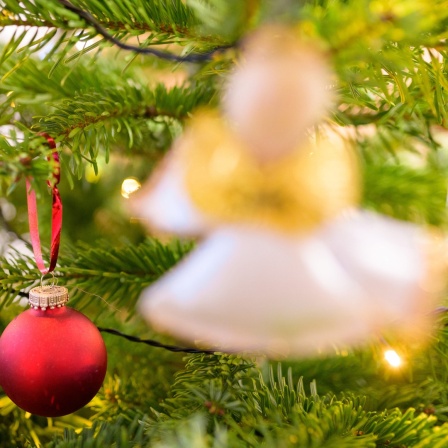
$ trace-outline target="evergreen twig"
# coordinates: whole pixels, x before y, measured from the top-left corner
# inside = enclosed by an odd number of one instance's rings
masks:
[[[173,352],[179,352],[193,354],[213,354],[216,353],[212,350],[204,350],[185,347],[176,346],[172,345],[164,344],[152,339],[142,339],[138,337],[126,334],[114,329],[108,328],[98,327],[98,330],[101,332],[115,335],[123,338],[128,340],[132,342],[141,343],[154,347],[161,348]]]
[[[122,49],[148,55],[152,55],[165,60],[176,62],[191,62],[196,63],[209,61],[217,54],[233,47],[237,46],[237,44],[232,44],[215,47],[215,48],[207,52],[201,53],[193,53],[183,56],[179,56],[172,53],[161,51],[151,48],[144,48],[124,43],[110,34],[108,32],[90,13],[75,6],[67,0],[58,0],[65,8],[77,14],[89,24],[101,35],[108,41]]]

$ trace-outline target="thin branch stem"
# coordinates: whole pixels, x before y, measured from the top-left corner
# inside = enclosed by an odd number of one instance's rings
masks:
[[[177,352],[193,354],[215,354],[216,352],[212,350],[204,350],[187,347],[176,346],[162,343],[152,339],[144,339],[134,336],[126,334],[114,329],[109,328],[97,327],[100,332],[110,334],[121,337],[132,342],[141,343],[148,345],[153,347],[160,348],[173,352]],[[21,297],[28,298],[29,294],[25,292],[21,291],[14,291],[14,293]]]
[[[179,56],[172,53],[162,51],[151,48],[143,48],[127,44],[117,39],[113,36],[88,12],[75,6],[67,0],[58,0],[60,4],[69,10],[75,13],[93,27],[97,33],[103,36],[108,41],[112,43],[121,49],[131,51],[142,54],[152,55],[165,60],[176,62],[190,62],[197,63],[210,61],[214,55],[237,45],[238,44],[232,44],[216,47],[208,52],[200,53],[193,53],[183,56]]]
[[[153,347],[162,348],[169,351],[174,352],[179,352],[195,354],[213,354],[216,352],[212,350],[203,350],[185,347],[181,347],[172,345],[163,344],[155,340],[149,339],[143,339],[130,335],[121,332],[114,329],[99,327],[97,327],[100,332],[106,333],[118,336],[128,340],[132,342],[142,343]]]

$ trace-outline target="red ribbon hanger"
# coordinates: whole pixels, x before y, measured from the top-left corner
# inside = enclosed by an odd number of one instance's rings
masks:
[[[62,203],[59,191],[57,187],[60,181],[60,164],[59,155],[55,150],[51,156],[55,163],[56,168],[53,174],[55,180],[53,184],[49,181],[47,183],[52,191],[52,221],[51,236],[50,259],[50,264],[47,269],[43,260],[38,225],[38,217],[36,196],[35,192],[32,188],[30,178],[26,179],[28,213],[31,242],[37,266],[40,271],[43,275],[53,271],[57,262],[59,249],[62,224]],[[56,149],[55,140],[46,134],[41,134],[46,138],[48,145],[51,149]]]

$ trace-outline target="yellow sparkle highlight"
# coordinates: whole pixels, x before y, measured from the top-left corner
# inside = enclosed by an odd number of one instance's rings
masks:
[[[402,362],[401,358],[395,350],[391,349],[384,351],[384,357],[391,367],[397,368],[401,366]]]
[[[103,169],[102,169],[101,165],[98,165],[98,174],[96,174],[94,169],[92,165],[88,165],[85,170],[85,178],[88,182],[93,184],[98,183],[102,174]]]
[[[131,194],[135,192],[141,188],[141,184],[140,183],[137,179],[130,177],[131,178],[126,178],[123,182],[121,188],[121,194],[124,198],[128,199],[129,198]]]

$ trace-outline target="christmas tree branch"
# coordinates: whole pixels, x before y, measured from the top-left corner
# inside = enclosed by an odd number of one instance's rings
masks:
[[[125,137],[127,147],[132,149],[135,143],[148,145],[148,138],[144,136],[145,129],[152,134],[152,140],[158,140],[157,134],[161,132],[165,147],[170,146],[173,137],[166,139],[167,132],[162,133],[162,129],[169,129],[173,122],[183,119],[197,106],[208,103],[213,92],[205,86],[199,86],[199,88],[177,87],[168,90],[162,85],[158,85],[155,89],[151,90],[143,88],[128,87],[120,90],[109,89],[98,92],[87,93],[53,106],[56,112],[42,118],[35,127],[37,131],[47,133],[55,138],[59,142],[70,149],[73,161],[72,170],[78,172],[78,176],[82,175],[85,160],[92,164],[96,170],[96,160],[101,148],[108,162],[110,149],[120,134]],[[182,97],[182,105],[178,102]]]
[[[404,164],[400,164],[372,162],[364,164],[364,189],[363,206],[397,218],[422,224],[429,224],[442,227],[446,226],[448,217],[446,206],[447,189],[445,172],[430,167],[426,167],[418,169],[409,167]]]
[[[48,161],[48,157],[51,153],[46,140],[38,135],[30,132],[25,128],[22,128],[20,137],[14,132],[6,136],[0,135],[0,193],[5,189],[7,194],[11,193],[16,187],[20,181],[27,177],[32,178],[39,192],[43,186],[39,185],[39,181],[50,179],[54,169],[53,162]]]
[[[43,143],[40,139],[35,143],[35,133],[46,132],[71,151],[64,161],[70,165],[73,172],[81,176],[86,162],[91,163],[96,169],[96,160],[101,150],[108,160],[111,148],[126,146],[130,148],[142,146],[146,153],[154,152],[154,146],[159,154],[172,143],[173,133],[169,130],[199,105],[207,104],[214,95],[214,90],[205,84],[194,87],[175,87],[168,90],[161,83],[152,90],[144,86],[124,86],[120,89],[97,88],[95,92],[81,94],[72,98],[52,103],[54,112],[40,119],[33,127],[33,131],[22,127],[22,141],[15,139],[13,144],[9,136],[0,136],[0,155],[3,159],[0,163],[0,177],[4,179],[7,186],[11,186],[20,178],[20,174],[30,175],[36,179],[46,178],[52,171],[46,159],[35,158],[41,154],[48,152],[48,148],[35,146]],[[17,95],[14,100],[20,102],[23,96]],[[181,97],[182,103],[178,104]]]
[[[173,389],[173,397],[166,400],[162,405],[166,413],[157,413],[156,421],[147,423],[147,432],[157,439],[174,440],[184,437],[188,439],[189,429],[184,424],[185,420],[194,417],[203,419],[203,436],[218,430],[225,431],[232,446],[238,442],[246,446],[287,446],[292,439],[299,446],[370,447],[392,445],[418,446],[418,442],[429,438],[431,442],[444,440],[448,432],[448,425],[436,427],[437,420],[433,415],[419,412],[412,408],[402,411],[396,409],[389,411],[365,411],[366,400],[363,396],[350,395],[340,398],[333,395],[318,396],[315,382],[310,383],[310,394],[306,394],[302,378],[294,383],[292,368],[288,369],[287,377],[283,376],[281,365],[277,364],[276,375],[271,363],[267,375],[263,375],[251,364],[234,357],[211,357],[206,359],[201,355],[195,355],[189,359],[184,371],[178,374]],[[313,360],[314,364],[319,364],[319,360]],[[325,376],[331,372],[326,368]]]
[[[75,29],[72,24],[68,21],[60,22],[51,21],[35,17],[24,19],[17,16],[4,15],[0,17],[0,27],[24,27],[29,28],[33,27],[52,28]],[[203,36],[193,34],[190,28],[185,26],[179,27],[172,24],[166,24],[160,23],[157,28],[161,35],[174,35],[179,39],[184,38],[193,39],[206,42],[210,40],[210,36]],[[128,32],[129,28],[129,23],[122,21],[107,21],[107,28],[114,32]],[[132,31],[151,32],[156,31],[156,26],[136,20],[132,22]],[[74,6],[71,3],[71,7],[67,7],[67,10],[73,10]],[[85,21],[90,24],[90,18]]]
[[[101,2],[70,2],[66,0],[38,0],[34,2],[26,0],[19,9],[13,0],[6,0],[4,12],[0,19],[0,27],[18,25],[26,28],[18,32],[17,38],[12,40],[5,50],[3,60],[14,52],[25,37],[29,40],[28,26],[49,28],[45,37],[32,37],[22,58],[48,45],[52,47],[51,52],[59,52],[66,53],[65,47],[72,48],[73,37],[69,35],[66,39],[53,39],[56,30],[75,31],[83,30],[77,37],[86,40],[92,39],[100,34],[103,38],[103,42],[108,42],[122,49],[155,56],[166,60],[180,62],[196,62],[207,61],[216,53],[228,48],[229,43],[224,41],[217,35],[213,36],[192,32],[199,23],[192,10],[185,3],[178,0],[169,3],[160,1],[148,2],[137,5],[131,0],[121,0],[112,6]],[[193,42],[198,45],[207,47],[204,52],[187,54],[182,56],[169,52],[153,49],[153,45],[172,42],[184,44]],[[152,36],[142,45],[136,46],[125,42],[134,36],[150,32]],[[90,46],[89,51],[99,46]]]
[[[59,141],[64,141],[75,136],[80,131],[99,128],[98,124],[108,120],[117,119],[135,118],[152,119],[167,117],[179,120],[184,118],[196,107],[209,101],[212,91],[202,88],[175,87],[169,90],[162,84],[152,90],[146,89],[142,86],[125,88],[120,90],[112,89],[105,89],[101,92],[86,93],[53,105],[56,112],[41,118],[37,127],[39,131],[47,132]],[[177,101],[181,96],[184,100],[180,107]],[[113,130],[109,133],[114,134]]]
[[[82,243],[75,248],[61,252],[58,266],[56,270],[56,277],[59,284],[69,285],[70,293],[70,302],[81,308],[93,303],[95,297],[99,298],[102,302],[100,309],[107,310],[108,307],[124,307],[123,312],[130,315],[134,313],[134,306],[143,288],[151,283],[176,264],[191,248],[191,244],[182,244],[178,241],[164,246],[156,240],[148,240],[137,246],[128,245],[120,248],[111,248],[109,241],[98,242],[94,248]],[[37,286],[40,282],[40,275],[34,267],[35,263],[32,257],[27,257],[16,252],[12,257],[0,259],[0,307],[9,306],[20,291],[25,292],[32,286]],[[98,310],[99,302],[95,301]]]
[[[204,354],[212,354],[215,352],[211,350],[203,350],[164,344],[158,341],[151,339],[144,339],[123,333],[117,330],[109,328],[98,327],[100,332],[106,333],[121,337],[132,342],[138,343],[142,343],[153,347],[162,348],[169,351],[178,353],[177,352],[193,354],[203,353]]]
[[[124,43],[112,36],[90,13],[75,6],[67,0],[58,0],[65,8],[76,13],[81,18],[94,28],[97,33],[104,37],[105,40],[110,42],[122,49],[131,51],[142,54],[152,55],[165,60],[179,62],[203,62],[208,61],[217,53],[232,47],[233,45],[220,46],[210,51],[203,53],[193,53],[183,56],[179,56],[172,53],[161,51],[151,48],[144,48]]]

